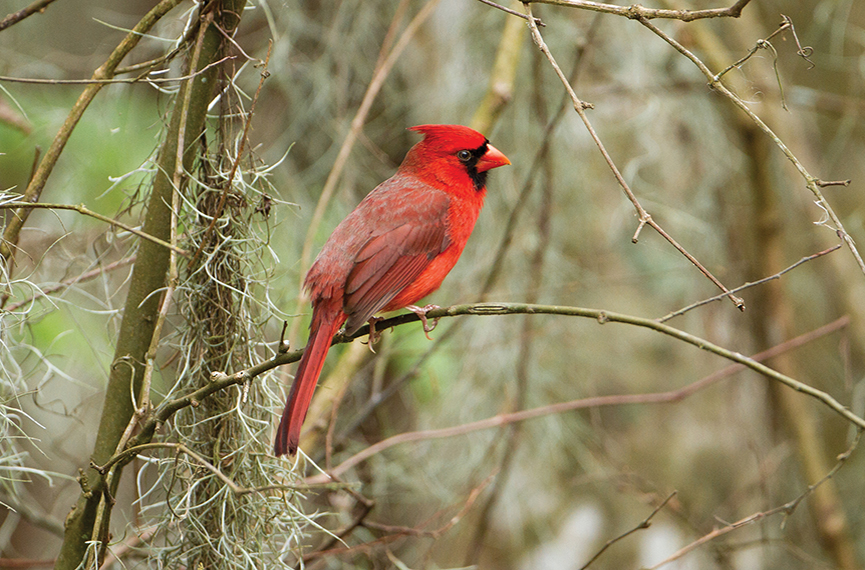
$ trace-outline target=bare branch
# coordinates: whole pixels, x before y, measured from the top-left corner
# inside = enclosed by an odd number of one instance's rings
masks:
[[[820,189],[819,179],[811,175],[802,163],[787,146],[763,120],[747,106],[745,102],[722,83],[720,79],[720,74],[713,74],[709,68],[694,54],[673,38],[658,28],[647,19],[639,16],[638,21],[661,38],[696,65],[709,81],[709,86],[729,99],[739,108],[756,124],[759,129],[769,136],[805,180],[807,188],[814,194],[817,206],[823,210],[834,227],[832,227],[848,247],[856,260],[861,271],[865,274],[865,264],[853,240],[847,232],[838,216],[823,195]],[[806,48],[802,48],[797,42],[800,52],[809,53]]]
[[[186,81],[207,72],[209,68],[220,65],[226,61],[235,59],[235,56],[227,56],[219,60],[212,62],[206,66],[194,73],[183,76],[168,78],[156,78],[150,77],[146,74],[134,78],[120,79],[100,79],[96,78],[86,79],[53,79],[27,78],[4,76],[0,76],[0,81],[15,83],[50,85],[102,85],[119,84],[150,83],[157,84]]]
[[[626,6],[607,4],[585,0],[529,0],[533,3],[549,4],[582,9],[626,17],[632,19],[655,19],[655,18],[680,20],[686,22],[702,19],[711,18],[727,17],[738,18],[744,8],[751,0],[739,0],[730,7],[699,10],[680,10],[647,8],[637,4]]]
[[[676,494],[676,491],[674,491],[664,499],[643,521],[631,529],[616,537],[607,541],[601,549],[587,562],[579,570],[585,570],[611,546],[615,543],[640,530],[648,529],[651,525],[651,521],[655,515],[659,513]]]
[[[189,254],[185,250],[122,222],[95,212],[91,210],[82,204],[77,205],[36,202],[11,201],[0,203],[0,210],[5,209],[37,209],[68,210],[75,211],[81,214],[86,215],[120,228],[144,239],[167,248],[184,257]]]
[[[0,32],[11,26],[36,13],[43,13],[54,0],[36,0],[26,7],[16,12],[9,14],[0,21]]]
[[[23,196],[23,202],[30,203],[38,201],[48,178],[74,129],[91,102],[102,88],[101,83],[87,86],[77,100],[32,177]],[[104,79],[112,77],[118,65],[137,44],[144,35],[166,14],[179,4],[183,0],[162,0],[152,8],[124,38],[101,66],[94,71],[93,79]],[[17,244],[20,232],[31,210],[27,208],[19,208],[11,218],[4,231],[0,243],[0,256],[7,260],[11,255],[12,248]]]
[[[841,248],[843,244],[837,244],[837,245],[812,255],[801,258],[800,260],[777,273],[754,282],[748,282],[738,287],[731,290],[730,293],[736,293],[745,289],[760,285],[772,280],[778,279],[786,273],[807,262],[835,251]],[[694,303],[658,319],[659,322],[665,322],[677,316],[679,316],[693,309],[718,300],[722,299],[727,296],[726,292],[701,301]]]
[[[478,0],[485,4],[505,12],[509,14],[528,21],[528,16],[516,11],[496,3],[491,0]],[[534,18],[535,24],[541,27],[545,27],[547,25],[542,22],[540,18]]]
[[[745,310],[744,301],[729,292],[725,286],[692,255],[661,227],[643,207],[625,180],[588,118],[586,110],[593,107],[590,103],[582,101],[577,95],[551,53],[532,17],[531,4],[524,4],[534,42],[547,58],[563,84],[573,102],[574,109],[582,120],[594,142],[617,181],[635,208],[639,218],[639,226],[632,239],[636,244],[638,234],[644,225],[649,225],[692,263],[702,273],[727,295],[739,310]]]
[[[818,329],[751,357],[732,352],[689,334],[651,320],[587,309],[556,306],[500,304],[479,304],[458,306],[432,311],[429,316],[445,316],[451,313],[484,315],[524,313],[529,314],[563,314],[596,318],[602,324],[608,322],[626,323],[651,328],[732,360],[737,363],[680,389],[666,392],[593,397],[552,404],[511,413],[507,413],[453,427],[399,434],[381,441],[354,455],[331,471],[338,478],[349,469],[388,448],[405,442],[451,437],[563,412],[601,406],[676,402],[731,374],[747,367],[821,401],[860,429],[865,429],[865,419],[855,415],[828,394],[800,382],[767,367],[759,362],[846,326],[850,320],[845,317]],[[394,327],[397,318],[379,322]],[[307,482],[320,482],[324,476],[311,477]],[[415,321],[418,316],[411,314]]]
[[[428,313],[427,318],[442,318],[463,315],[487,316],[521,314],[545,314],[584,317],[596,320],[601,324],[616,322],[652,329],[732,361],[744,368],[748,368],[818,400],[859,428],[865,429],[865,420],[853,413],[830,395],[761,364],[759,359],[775,355],[769,351],[750,358],[721,347],[701,338],[651,319],[600,310],[575,307],[508,303],[478,303],[435,309]],[[690,394],[691,386],[666,393],[599,397],[568,402],[502,415],[457,427],[394,436],[362,451],[334,470],[334,474],[338,476],[349,468],[390,446],[417,439],[448,437],[569,410],[595,406],[674,401]],[[129,441],[131,447],[149,442],[157,427],[169,419],[180,409],[196,405],[205,398],[228,387],[246,382],[276,367],[298,361],[303,353],[302,349],[277,354],[269,360],[230,375],[215,373],[210,383],[184,396],[163,402],[143,423],[141,432]],[[374,330],[379,331],[420,320],[416,314],[409,313],[378,321]],[[332,343],[345,343],[368,334],[368,328],[364,327],[353,335],[336,334]],[[845,317],[811,334],[819,336],[846,326],[848,321]],[[713,375],[695,384],[702,388],[701,382],[714,383]],[[794,338],[789,346],[798,346]]]
[[[785,517],[790,515],[797,506],[818,487],[835,475],[845,463],[858,444],[862,433],[860,428],[847,451],[838,456],[838,460],[835,466],[818,482],[809,486],[805,491],[792,501],[766,511],[756,513],[727,525],[713,530],[697,540],[682,548],[669,557],[646,570],[655,570],[686,555],[704,544],[738,529],[777,514],[784,514]]]

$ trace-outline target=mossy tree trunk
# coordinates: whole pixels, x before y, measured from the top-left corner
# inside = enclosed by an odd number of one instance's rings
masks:
[[[144,232],[167,241],[171,239],[173,191],[182,191],[188,173],[192,170],[199,146],[199,138],[204,129],[207,106],[212,99],[219,67],[208,67],[221,58],[226,40],[223,32],[230,34],[238,26],[245,2],[241,0],[223,0],[203,4],[199,20],[200,32],[188,50],[190,79],[184,82],[179,91],[159,155],[143,228]],[[110,374],[92,461],[97,465],[105,465],[116,452],[122,437],[135,412],[132,395],[140,393],[147,355],[157,323],[161,290],[165,287],[171,252],[166,248],[148,241],[141,241],[132,276]],[[81,495],[66,521],[64,541],[54,569],[71,570],[79,566],[87,554],[88,542],[95,539],[103,543],[96,558],[101,558],[107,538],[113,497],[120,479],[120,466],[108,481],[97,469],[89,468],[81,474]],[[177,163],[182,144],[182,162]]]

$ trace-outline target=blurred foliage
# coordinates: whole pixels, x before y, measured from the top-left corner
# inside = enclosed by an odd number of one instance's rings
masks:
[[[396,558],[412,568],[579,568],[608,540],[638,525],[665,496],[678,492],[650,527],[612,546],[591,568],[649,567],[719,526],[788,502],[806,491],[794,440],[779,420],[777,404],[763,377],[743,371],[678,403],[605,407],[524,422],[511,450],[502,429],[399,445],[371,458],[345,477],[376,503],[367,519],[388,525],[432,530],[444,526],[511,452],[514,461],[491,513],[479,560],[466,560],[482,512],[476,506],[438,540],[361,527],[344,540],[349,547],[388,535],[389,540],[306,564],[321,568],[391,568]],[[488,299],[585,306],[655,318],[716,293],[713,286],[659,236],[644,228],[637,245],[630,242],[638,220],[575,114],[568,110],[549,133],[550,153],[535,171],[530,169],[548,123],[563,103],[563,88],[525,33],[513,99],[488,137],[514,164],[491,174],[487,204],[461,261],[430,302],[446,305],[478,300],[511,212],[520,207],[518,229]],[[546,40],[567,75],[579,64],[575,90],[595,107],[589,116],[628,182],[657,221],[730,288],[756,279],[752,261],[757,257],[754,158],[730,104],[708,90],[698,69],[631,20],[536,4]],[[279,191],[274,216],[257,228],[277,262],[262,254],[256,278],[269,279],[262,337],[250,340],[262,358],[279,336],[283,318],[304,318],[309,306],[297,306],[300,253],[313,209],[365,90],[398,3],[343,2],[250,3],[237,42],[247,53],[262,59],[272,38],[273,54],[250,134],[254,158],[275,167],[271,181]],[[851,186],[824,189],[856,243],[865,243],[863,81],[865,3],[849,0],[753,1],[739,18],[657,24],[701,57],[732,64],[777,27],[782,13],[790,17],[815,66],[798,57],[789,33],[773,41],[789,112],[782,111],[771,52],[763,50],[733,72],[742,97],[769,122],[812,173],[826,180],[853,179]],[[39,442],[19,442],[26,466],[73,475],[90,454],[128,267],[77,285],[2,316],[4,383],[0,403],[26,413],[11,422]],[[443,320],[432,337],[443,340],[408,383],[350,434],[343,432],[372,397],[411,370],[431,347],[415,325],[386,334],[377,358],[365,357],[340,405],[333,463],[399,432],[455,426],[515,409],[523,316]],[[421,123],[469,123],[484,94],[506,14],[469,0],[443,0],[387,77],[317,235],[315,248],[370,189],[390,175],[416,137],[403,129]],[[727,365],[720,359],[647,331],[562,317],[533,316],[525,407],[601,395],[659,392],[683,387]],[[106,87],[74,133],[42,197],[47,202],[84,203],[99,212],[135,222],[151,155],[158,140],[170,95],[144,85]],[[851,326],[795,350],[796,378],[831,394],[863,415],[862,280],[850,253],[842,249],[798,268],[781,279],[796,335],[850,314]],[[107,25],[129,28],[152,3],[60,0],[46,11],[0,33],[0,75],[27,77],[87,78],[123,34]],[[29,218],[8,284],[12,304],[45,287],[126,255],[130,237],[77,214],[41,211]],[[720,538],[677,562],[679,568],[834,568],[820,541],[806,501],[787,518],[776,515]],[[36,145],[48,146],[80,88],[2,83],[4,102],[22,109],[33,130],[28,136],[0,122],[0,191],[15,193],[26,185]],[[773,148],[765,160],[776,197],[784,267],[837,241],[790,164]],[[760,294],[766,287],[742,292],[749,309],[742,315],[726,299],[687,313],[670,324],[746,355],[762,350],[754,322],[772,325]],[[58,539],[36,523],[26,524],[3,509],[2,557],[43,558],[55,550]],[[860,562],[865,559],[861,450],[835,476]],[[61,521],[78,491],[73,481],[35,479],[19,492],[33,512]],[[317,521],[331,531],[347,527],[359,511],[350,494],[310,492],[305,512],[331,512]],[[810,399],[829,466],[851,441],[851,426]],[[127,538],[151,514],[138,512],[135,480],[123,486],[113,535]],[[530,262],[538,246],[544,187],[552,193],[550,233],[538,286]],[[173,344],[162,349],[156,397],[174,383],[180,366]],[[175,39],[186,18],[178,10],[153,35]],[[139,62],[162,54],[168,42],[148,39],[134,55]],[[254,93],[259,73],[250,67],[235,80],[246,95]],[[306,552],[326,540],[325,534],[304,528]],[[167,333],[172,342],[183,334],[183,320],[175,314]],[[349,348],[334,349],[324,370],[326,375]],[[424,3],[411,0],[399,30]],[[139,479],[152,485],[149,463],[141,461]],[[273,379],[267,379],[267,394],[283,391]],[[718,41],[708,52],[703,33]],[[323,448],[303,450],[322,460]],[[493,492],[487,483],[478,505]]]

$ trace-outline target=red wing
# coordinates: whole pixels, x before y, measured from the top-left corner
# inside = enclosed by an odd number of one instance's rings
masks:
[[[444,216],[432,216],[425,219],[412,220],[374,237],[365,243],[358,253],[346,282],[344,301],[344,310],[348,315],[346,331],[350,334],[357,330],[401,291],[415,280],[435,257],[447,248],[450,242],[447,236]]]

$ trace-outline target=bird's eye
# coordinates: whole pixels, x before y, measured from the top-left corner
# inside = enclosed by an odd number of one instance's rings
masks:
[[[472,155],[470,151],[468,150],[462,150],[457,153],[457,155],[458,159],[463,162],[467,162],[471,159]]]

